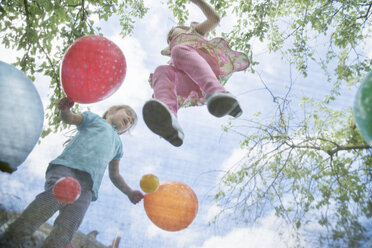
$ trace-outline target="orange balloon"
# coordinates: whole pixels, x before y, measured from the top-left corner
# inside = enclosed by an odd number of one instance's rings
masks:
[[[189,226],[196,216],[198,209],[198,200],[193,190],[185,184],[178,182],[170,181],[172,182],[166,182],[161,184],[156,192],[144,195],[144,207],[147,215],[152,222],[161,229],[168,231],[179,231]]]

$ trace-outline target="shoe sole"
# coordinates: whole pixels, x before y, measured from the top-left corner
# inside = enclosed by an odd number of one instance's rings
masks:
[[[215,116],[218,117],[222,117],[226,115],[231,113],[238,107],[240,108],[238,103],[237,100],[232,97],[226,96],[217,96],[208,100],[207,106],[210,113]],[[237,116],[240,113],[236,113]]]
[[[158,102],[154,101],[149,101],[144,104],[143,110],[143,117],[146,124],[151,131],[165,139],[173,145],[177,147],[182,145],[183,141],[180,137],[179,133],[172,125],[172,118],[169,112],[163,105]]]
[[[231,116],[235,118],[237,118],[241,116],[243,112],[240,106],[238,105],[228,114]]]

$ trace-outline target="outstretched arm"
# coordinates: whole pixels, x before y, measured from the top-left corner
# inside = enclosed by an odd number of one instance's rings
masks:
[[[143,195],[140,191],[136,190],[132,190],[126,183],[123,178],[120,174],[119,169],[119,160],[112,160],[109,164],[109,175],[110,179],[115,186],[121,191],[128,196],[129,200],[134,204],[138,203],[139,201],[143,199]]]
[[[208,19],[203,22],[198,24],[195,28],[198,33],[204,36],[206,34],[212,30],[218,25],[220,21],[220,17],[213,7],[210,5],[204,0],[189,0],[198,6],[202,11],[207,18]]]
[[[74,104],[74,102],[68,98],[66,97],[60,100],[58,104],[58,107],[60,111],[60,117],[62,121],[68,124],[71,124],[78,125],[82,122],[83,118],[83,116],[79,114],[73,114],[70,110],[70,108],[72,108]]]

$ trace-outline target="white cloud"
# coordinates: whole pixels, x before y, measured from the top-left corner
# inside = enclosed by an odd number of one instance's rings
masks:
[[[33,150],[29,155],[26,160],[21,166],[24,166],[30,175],[38,177],[42,180],[44,179],[46,169],[50,161],[54,159],[62,152],[63,148],[63,144],[69,137],[64,137],[62,133],[59,134],[50,134],[45,138],[41,140],[41,143],[36,145]]]
[[[255,248],[290,247],[293,245],[301,244],[305,247],[310,247],[301,236],[298,240],[294,238],[292,231],[289,227],[284,225],[282,221],[273,215],[269,215],[254,226],[246,228],[237,228],[233,229],[225,235],[209,237],[201,246],[192,246],[192,248],[224,248],[228,247],[241,248]]]
[[[159,176],[158,174],[160,171],[163,160],[155,157],[156,158],[145,158],[143,166],[138,170],[138,174],[142,175],[147,174],[154,174],[158,176],[159,178],[160,174]],[[160,178],[159,179],[160,181]]]
[[[200,239],[204,234],[201,232],[194,229],[188,228],[179,231],[173,232],[166,231],[159,228],[152,223],[150,223],[147,227],[147,234],[149,238],[154,239],[158,239],[166,240],[172,244],[172,247],[179,248],[190,247],[194,241]]]
[[[9,48],[5,48],[2,43],[1,45],[0,43],[0,60],[6,63],[11,64],[15,62],[16,62],[16,58],[22,56],[23,54],[22,52],[13,50],[14,49]]]
[[[205,215],[203,216],[202,216],[205,222],[208,222],[212,220],[221,212],[222,208],[216,205],[216,204],[212,204],[214,205],[209,206]],[[227,211],[223,212],[226,214]]]
[[[367,57],[370,58],[372,57],[372,36],[371,36],[367,38],[363,41],[363,44],[365,47]]]
[[[279,245],[278,244],[276,234],[271,231],[268,231],[260,228],[260,229],[251,230],[242,228],[243,229],[235,229],[229,233],[225,236],[216,236],[209,239],[205,241],[203,245],[199,248],[224,248],[228,247],[241,248],[251,247],[252,248],[257,247],[261,248],[284,247]],[[197,246],[192,246],[195,248]]]
[[[10,184],[12,185],[5,185],[4,181],[5,182],[6,182],[11,179],[9,174],[3,174],[1,178],[2,178],[0,185],[3,186],[0,188],[6,188],[6,190],[5,194],[2,191],[1,198],[3,198],[7,195],[7,196],[11,196],[11,195],[15,196],[20,189],[21,191],[23,186],[24,187],[23,183],[22,183],[18,181],[14,181]],[[2,199],[0,202],[1,202],[5,203],[4,199]]]
[[[222,165],[222,170],[228,171],[227,170],[231,169],[231,167],[235,165],[242,160],[245,156],[247,152],[247,150],[245,149],[234,149],[229,158],[226,159]]]
[[[144,64],[144,61],[148,55],[142,47],[138,39],[133,37],[127,37],[124,39],[119,36],[115,36],[111,37],[112,41],[116,43],[120,47],[124,54],[126,58],[127,64],[127,74],[123,84],[123,90],[122,94],[127,97],[134,96],[138,99],[145,99],[150,92],[150,88],[148,82],[148,77],[150,72]]]

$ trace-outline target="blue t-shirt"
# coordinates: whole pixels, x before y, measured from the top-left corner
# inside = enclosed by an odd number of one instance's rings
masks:
[[[91,176],[93,183],[93,193],[92,200],[95,201],[98,196],[98,191],[108,163],[113,160],[119,160],[123,157],[122,143],[116,129],[105,120],[99,116],[91,112],[82,112],[83,120],[77,127],[78,132],[77,133],[66,146],[62,154],[50,162],[52,164],[58,164],[83,171],[87,172]]]

